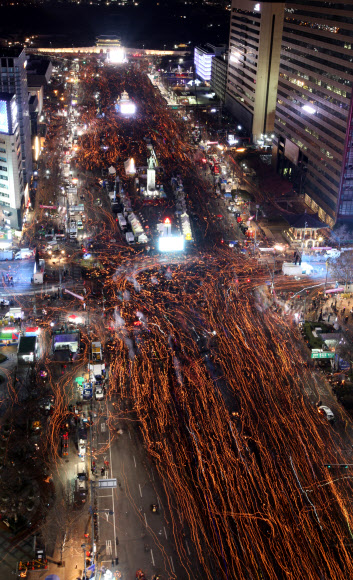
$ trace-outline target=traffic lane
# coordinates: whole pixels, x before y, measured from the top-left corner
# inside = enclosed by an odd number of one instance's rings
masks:
[[[175,549],[169,524],[164,518],[161,494],[157,494],[154,488],[154,476],[151,470],[146,465],[146,459],[138,439],[122,420],[112,428],[113,439],[111,444],[112,468],[112,475],[117,478],[116,508],[117,514],[117,536],[119,544],[118,553],[120,570],[129,574],[133,573],[137,565],[149,573],[164,572],[171,576],[179,565],[174,555]],[[158,513],[152,513],[151,508],[152,503],[158,506]]]

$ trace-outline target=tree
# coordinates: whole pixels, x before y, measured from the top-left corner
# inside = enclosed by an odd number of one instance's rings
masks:
[[[331,237],[333,241],[339,244],[339,248],[344,243],[346,243],[352,240],[353,236],[352,232],[348,229],[347,225],[343,224],[338,226],[331,232]]]
[[[352,282],[353,278],[353,252],[343,252],[339,257],[335,258],[328,258],[328,269],[332,277],[340,284],[346,285]]]
[[[48,512],[45,520],[40,529],[41,534],[47,553],[54,553],[55,548],[60,554],[60,564],[63,563],[64,554],[69,550],[72,558],[72,550],[75,550],[77,556],[82,553],[81,545],[79,538],[78,524],[82,516],[82,510],[74,510],[72,502],[72,494],[70,490],[59,493],[57,499],[52,509]]]

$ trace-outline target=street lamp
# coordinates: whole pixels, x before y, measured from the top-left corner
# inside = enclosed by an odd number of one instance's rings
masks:
[[[84,560],[84,579],[86,580],[86,575],[87,577],[86,570],[86,545],[85,543],[81,545],[82,550],[83,548]]]

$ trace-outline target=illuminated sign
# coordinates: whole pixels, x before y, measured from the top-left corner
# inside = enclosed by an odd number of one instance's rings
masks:
[[[0,101],[0,132],[3,132],[8,133],[9,129],[8,124],[7,105],[6,101]]]
[[[184,241],[185,241],[183,236],[160,236],[159,239],[159,251],[164,252],[169,252],[184,251]]]
[[[127,101],[129,102],[122,102],[120,105],[120,112],[125,115],[131,115],[135,114],[136,110],[136,107],[134,103]]]

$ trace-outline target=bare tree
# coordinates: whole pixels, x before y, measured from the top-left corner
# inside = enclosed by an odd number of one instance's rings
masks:
[[[343,252],[339,257],[335,258],[328,258],[328,269],[332,277],[336,279],[338,283],[346,285],[352,282],[353,278],[353,252]]]
[[[77,554],[82,552],[78,539],[78,534],[76,528],[80,519],[82,518],[82,510],[73,510],[72,495],[69,489],[66,493],[64,492],[58,497],[53,507],[48,513],[45,520],[40,529],[42,539],[48,553],[54,553],[55,548],[60,554],[60,564],[62,564],[65,553],[70,549],[70,554],[72,554],[72,549],[77,547]]]
[[[333,241],[339,244],[339,248],[344,243],[348,242],[353,239],[352,238],[353,235],[345,224],[342,224],[334,229],[331,234],[331,237]]]

